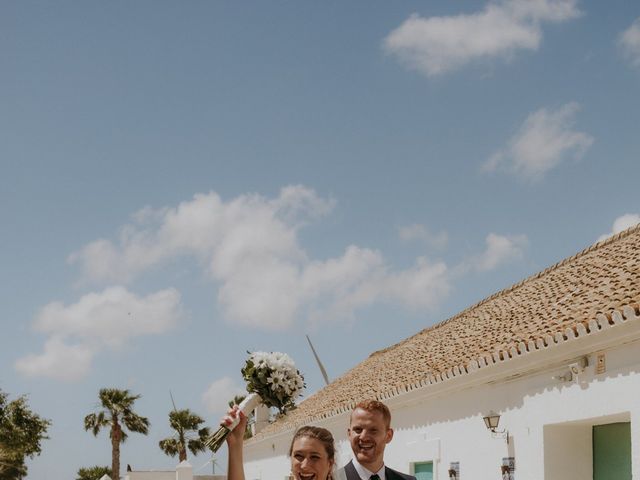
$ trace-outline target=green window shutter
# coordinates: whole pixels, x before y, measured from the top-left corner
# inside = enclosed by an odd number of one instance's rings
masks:
[[[608,480],[612,479],[621,480],[631,480],[631,435],[629,422],[617,423],[593,426],[593,480]]]
[[[415,476],[417,480],[433,480],[433,462],[421,462],[414,464],[414,468]]]

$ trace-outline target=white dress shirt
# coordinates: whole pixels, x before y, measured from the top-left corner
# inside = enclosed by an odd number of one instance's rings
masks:
[[[372,472],[367,469],[360,464],[354,457],[353,459],[353,464],[361,480],[369,480],[372,475],[377,474],[380,478],[380,480],[386,480],[385,473],[385,467],[383,463],[381,469],[376,472]]]

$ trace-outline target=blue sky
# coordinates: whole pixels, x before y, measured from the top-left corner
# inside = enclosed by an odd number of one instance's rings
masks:
[[[152,421],[149,436],[132,435],[123,447],[122,462],[138,469],[170,468],[177,462],[161,453],[156,442],[169,435],[170,389],[179,407],[194,409],[214,424],[228,398],[242,387],[239,370],[249,349],[287,351],[306,375],[309,395],[323,384],[303,335],[309,333],[331,377],[339,376],[377,349],[393,344],[582,249],[604,236],[640,221],[638,182],[640,175],[640,4],[619,1],[523,0],[495,2],[80,2],[4,2],[0,8],[0,148],[2,171],[0,178],[2,344],[0,350],[0,388],[13,395],[28,394],[33,408],[54,423],[42,455],[29,463],[31,479],[72,478],[79,467],[110,463],[108,434],[95,438],[83,430],[83,417],[95,409],[99,387],[125,387],[142,395],[136,409]],[[196,470],[208,460],[202,456],[191,460]]]

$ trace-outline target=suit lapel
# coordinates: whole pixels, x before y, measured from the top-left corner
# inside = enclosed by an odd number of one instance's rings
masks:
[[[343,468],[347,480],[361,480],[354,465],[352,461],[349,461]],[[404,480],[402,475],[390,468],[385,466],[385,476],[386,480]]]
[[[402,478],[391,468],[385,466],[385,474],[386,480],[397,480]]]
[[[347,480],[360,480],[360,478],[354,466],[352,461],[349,462],[349,463],[345,465],[344,469],[347,477]]]

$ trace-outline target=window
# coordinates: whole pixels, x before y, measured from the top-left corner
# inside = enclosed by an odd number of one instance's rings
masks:
[[[417,480],[433,480],[433,462],[418,462],[414,464],[414,474]]]
[[[593,480],[610,479],[631,480],[632,476],[631,471],[631,443],[630,422],[624,422],[593,426],[592,436],[593,448]]]

